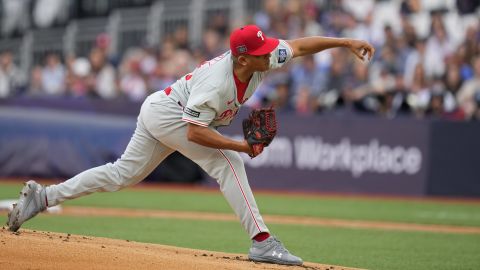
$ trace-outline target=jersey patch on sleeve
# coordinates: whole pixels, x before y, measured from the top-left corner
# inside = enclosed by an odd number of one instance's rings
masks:
[[[187,107],[184,107],[184,113],[185,113],[193,117],[198,118],[200,116],[200,112],[193,110]]]
[[[278,51],[278,63],[284,63],[286,61],[287,57],[287,50],[283,48],[280,48]]]

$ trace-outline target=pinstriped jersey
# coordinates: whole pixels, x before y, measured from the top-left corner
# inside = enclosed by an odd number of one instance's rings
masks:
[[[186,75],[175,82],[171,87],[174,90],[169,94],[180,103],[184,107],[183,111],[182,120],[191,123],[206,127],[211,126],[216,127],[218,126],[229,125],[237,113],[242,104],[250,97],[266,75],[268,71],[264,72],[255,72],[251,78],[242,101],[237,99],[237,91],[234,79],[233,70],[233,62],[230,51],[229,51],[217,57],[198,66],[193,72]],[[289,61],[293,55],[293,51],[286,41],[280,40],[279,44],[275,50],[271,52],[270,63],[270,69],[279,68]]]

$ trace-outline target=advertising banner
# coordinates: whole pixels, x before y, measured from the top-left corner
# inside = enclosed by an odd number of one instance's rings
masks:
[[[302,116],[278,113],[278,133],[271,145],[259,156],[252,160],[247,154],[242,154],[251,186],[256,189],[365,194],[468,196],[480,197],[480,139],[480,122],[454,122],[438,120],[421,120],[410,118],[385,119],[378,117],[354,115],[322,115]],[[68,178],[86,169],[114,161],[123,153],[135,127],[135,117],[112,114],[102,114],[34,108],[27,110],[13,107],[0,107],[0,176],[20,176]],[[147,179],[153,181],[198,182],[206,175],[191,161],[176,153],[164,161]],[[241,122],[250,111],[244,108],[230,126],[218,128],[221,133],[242,140]]]
[[[279,114],[277,118],[279,129],[277,136],[270,146],[259,156],[253,159],[242,153],[251,185],[257,188],[276,188],[289,190],[362,193],[400,194],[419,195],[425,193],[428,161],[428,125],[424,121],[400,120],[386,120],[366,117],[303,117]],[[240,120],[247,116],[241,114],[231,126],[219,129],[221,132],[232,137],[241,137]]]

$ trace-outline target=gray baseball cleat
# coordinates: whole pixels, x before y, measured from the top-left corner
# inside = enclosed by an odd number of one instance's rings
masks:
[[[30,219],[47,208],[46,196],[46,192],[44,187],[32,180],[26,182],[20,193],[20,197],[17,203],[13,205],[13,209],[9,212],[7,224],[10,231],[16,232],[24,222]]]
[[[282,243],[273,236],[271,236],[265,240],[260,242],[253,240],[252,247],[250,248],[248,256],[250,260],[258,262],[265,262],[278,264],[289,265],[303,265],[303,260],[297,256],[293,255],[284,247]]]

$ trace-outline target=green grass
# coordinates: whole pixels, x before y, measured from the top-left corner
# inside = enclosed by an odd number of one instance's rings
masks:
[[[429,202],[371,199],[315,197],[289,196],[257,194],[256,199],[262,214],[305,216],[354,220],[372,220],[401,222],[425,224],[438,224],[468,226],[480,226],[480,204],[451,203],[427,201]],[[128,189],[118,192],[93,194],[82,198],[66,202],[64,205],[113,207],[118,208],[132,208],[211,212],[231,213],[232,211],[220,192],[213,192],[175,191],[169,190],[141,191],[133,189]],[[21,185],[1,184],[0,189],[0,198],[16,198]]]
[[[335,228],[312,226],[270,224],[269,228],[285,242],[288,248],[308,261],[371,269],[480,269],[480,235],[390,231],[382,230]],[[238,222],[200,221],[152,218],[75,217],[67,216],[41,215],[25,224],[24,228],[124,239],[193,248],[239,253],[246,253],[250,244],[247,235]],[[262,212],[267,214],[298,215],[329,218],[389,221],[435,224],[444,224],[480,227],[480,205],[468,203],[426,202],[393,200],[315,197],[287,196],[258,194],[256,198]],[[220,193],[211,193],[188,191],[144,191],[128,189],[120,192],[96,194],[67,202],[66,205],[175,210],[183,211],[232,212],[230,208]],[[0,199],[16,198],[21,185],[0,184]],[[0,217],[0,222],[4,223],[7,217]]]

